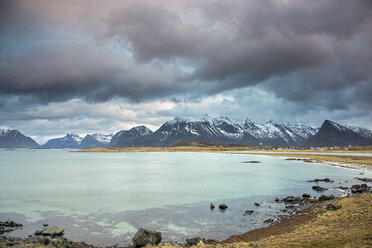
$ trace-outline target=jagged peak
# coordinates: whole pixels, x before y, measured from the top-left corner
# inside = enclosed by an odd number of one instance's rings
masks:
[[[129,131],[133,131],[134,130],[138,132],[143,135],[145,134],[149,134],[153,132],[150,129],[143,125],[139,126],[137,126],[130,129]]]
[[[344,131],[351,130],[335,122],[329,120],[325,120],[322,125],[321,128],[324,128],[328,126],[331,126],[339,130],[340,131]]]

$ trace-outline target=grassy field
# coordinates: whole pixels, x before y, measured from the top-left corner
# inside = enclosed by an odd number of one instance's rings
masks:
[[[334,211],[327,211],[324,206],[313,220],[295,227],[292,231],[278,235],[271,236],[252,242],[240,242],[229,244],[219,244],[209,245],[200,243],[195,247],[202,248],[207,248],[211,247],[222,248],[243,248],[276,247],[280,248],[295,247],[313,248],[330,247],[348,247],[363,248],[372,247],[372,194],[364,194],[366,195],[355,196],[338,200],[333,204],[341,206],[341,209]],[[174,248],[179,247],[172,245],[166,245],[162,248]]]

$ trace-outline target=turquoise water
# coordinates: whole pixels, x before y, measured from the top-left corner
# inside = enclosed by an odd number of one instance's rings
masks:
[[[165,241],[182,241],[185,237],[197,234],[207,238],[223,239],[238,232],[247,231],[261,226],[264,219],[278,212],[281,206],[273,202],[276,196],[299,195],[306,192],[316,195],[311,189],[312,184],[305,181],[316,178],[329,177],[336,181],[332,184],[323,184],[328,187],[356,183],[351,179],[360,175],[358,171],[296,161],[287,161],[281,158],[254,155],[191,153],[85,153],[57,150],[0,150],[0,219],[11,218],[25,223],[24,229],[13,234],[21,236],[30,234],[44,223],[60,225],[66,228],[66,236],[77,241],[83,240],[96,245],[126,244],[138,227],[145,227],[161,230]],[[225,203],[230,206],[227,212],[210,211],[209,202]],[[262,205],[254,216],[243,217],[244,210],[255,209],[251,204],[258,200]],[[257,160],[262,163],[243,163],[251,160]]]

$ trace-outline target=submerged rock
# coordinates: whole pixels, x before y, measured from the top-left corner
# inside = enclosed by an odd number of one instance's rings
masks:
[[[193,245],[197,245],[201,240],[202,239],[198,236],[194,237],[191,237],[186,239],[186,242],[187,244],[192,246]]]
[[[372,178],[362,178],[356,177],[358,178],[354,178],[360,181],[367,182],[372,182]]]
[[[328,189],[324,188],[323,188],[319,186],[315,185],[316,186],[312,186],[312,189],[319,192],[320,191],[324,191]]]
[[[228,208],[229,207],[225,204],[220,204],[219,207],[219,209],[224,210]]]
[[[252,210],[248,210],[246,211],[245,212],[243,215],[245,216],[248,215],[251,215],[255,212]]]
[[[42,232],[41,234],[45,236],[59,236],[63,235],[64,229],[60,227],[56,226],[52,226],[45,228]]]
[[[142,247],[148,245],[157,245],[161,242],[162,238],[162,236],[160,232],[149,230],[143,229],[145,228],[140,228],[136,233],[132,239],[134,247]]]
[[[328,178],[323,178],[325,179],[319,179],[309,180],[306,182],[325,182],[330,183],[334,182],[334,181]]]

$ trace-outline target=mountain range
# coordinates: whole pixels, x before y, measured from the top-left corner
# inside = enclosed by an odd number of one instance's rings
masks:
[[[253,146],[312,147],[337,146],[348,145],[372,145],[372,131],[365,128],[350,126],[343,126],[326,119],[320,128],[314,127],[301,122],[293,124],[289,123],[285,124],[281,124],[270,121],[263,124],[259,124],[247,119],[242,122],[236,122],[226,117],[213,118],[206,115],[200,119],[188,119],[177,117],[172,120],[165,122],[159,129],[154,132],[144,126],[140,126],[134,127],[128,130],[123,130],[113,135],[107,135],[97,134],[87,135],[83,138],[76,134],[68,134],[63,137],[50,140],[40,147],[45,148],[65,148],[80,149],[98,147],[140,147],[144,146],[155,147],[163,147],[170,146],[179,142],[202,142],[225,143],[233,143]],[[26,143],[31,147],[39,146],[30,137],[22,136],[35,143]],[[0,147],[6,147],[7,143],[0,134]],[[8,141],[13,146],[17,148],[22,146],[15,146],[13,142]],[[25,142],[22,147],[28,147]],[[8,132],[14,131],[20,133],[15,130],[8,130]]]

